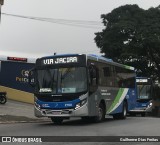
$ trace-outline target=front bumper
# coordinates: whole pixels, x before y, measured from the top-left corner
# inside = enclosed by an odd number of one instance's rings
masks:
[[[88,116],[88,107],[87,103],[85,104],[79,108],[75,110],[76,109],[57,109],[59,110],[53,109],[55,110],[51,109],[40,109],[35,106],[34,111],[36,117],[75,117],[80,116],[78,117],[83,116]]]
[[[146,107],[142,108],[136,108],[132,110],[128,111],[131,112],[140,113],[147,112],[151,112],[152,110],[152,105],[151,107],[147,107],[146,109]]]

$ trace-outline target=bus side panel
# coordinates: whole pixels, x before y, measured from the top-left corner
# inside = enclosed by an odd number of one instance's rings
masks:
[[[119,113],[122,113],[123,105],[125,99],[127,102],[128,111],[134,108],[136,103],[135,99],[136,97],[135,90],[134,89],[130,89],[126,90],[126,94],[125,92],[125,88],[124,91],[121,96],[122,99],[118,99],[120,100],[116,103],[118,104],[117,107],[118,108],[114,107],[112,107],[116,109],[112,109],[111,113],[110,111],[111,116],[113,114]],[[124,98],[123,96],[124,94]]]
[[[97,91],[88,97],[89,102],[88,100],[89,115],[92,116],[96,116],[98,113],[98,106],[103,99],[105,101],[106,113],[106,115],[111,107],[112,109],[112,105],[116,105],[118,103],[117,100],[118,102],[117,98],[117,95],[119,91],[119,89],[118,88],[104,87],[99,87]],[[116,113],[121,112],[122,112],[122,108],[121,110]],[[119,99],[121,98],[118,98],[118,100]],[[118,96],[120,97],[122,96]]]
[[[94,116],[98,115],[98,106],[103,99],[105,103],[106,111],[107,111],[111,105],[118,91],[112,88],[103,87],[99,87],[96,92],[89,96],[88,99],[89,101],[88,102],[89,114],[90,116]]]
[[[136,104],[136,98],[137,98],[136,94],[136,90],[134,89],[129,89],[127,99],[128,107],[128,111],[129,111],[135,108]]]
[[[123,104],[123,102],[126,97],[128,92],[128,88],[120,88],[117,93],[114,97],[114,99],[111,105],[107,111],[107,115],[108,114],[112,115],[113,114],[122,112],[122,108],[121,104]]]
[[[99,95],[99,91],[97,90],[95,93],[91,94],[88,98],[88,112],[89,116],[96,116],[98,112],[97,111],[97,107],[96,103],[98,100]]]

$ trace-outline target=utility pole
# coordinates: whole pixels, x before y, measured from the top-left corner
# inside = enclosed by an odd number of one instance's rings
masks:
[[[1,7],[4,3],[4,0],[0,0],[0,21],[1,19]]]

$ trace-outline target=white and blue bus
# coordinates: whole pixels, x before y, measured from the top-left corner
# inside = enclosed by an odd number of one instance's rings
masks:
[[[98,122],[104,120],[106,114],[111,115],[116,119],[125,119],[127,112],[135,107],[136,97],[136,90],[135,86],[136,82],[136,74],[133,67],[128,66],[113,62],[112,60],[99,56],[94,55],[76,54],[70,54],[66,55],[56,55],[44,57],[37,59],[35,67],[30,74],[30,81],[34,75],[34,82],[30,83],[35,87],[35,116],[40,117],[49,117],[55,123],[61,123],[64,119],[72,117],[80,117],[83,119],[92,119]]]
[[[151,112],[152,110],[152,101],[154,93],[154,87],[152,79],[147,77],[138,77],[136,78],[137,88],[137,99],[136,104],[134,109],[129,112],[133,115],[140,114],[144,117],[146,114],[146,112]]]

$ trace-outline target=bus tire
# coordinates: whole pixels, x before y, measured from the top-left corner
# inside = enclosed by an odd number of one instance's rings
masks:
[[[113,114],[113,119],[118,120],[116,119],[120,119],[120,114]]]
[[[51,119],[53,123],[58,125],[62,124],[63,120],[63,118],[61,117],[51,117]]]
[[[105,107],[103,103],[100,103],[98,110],[98,116],[96,116],[94,117],[94,121],[98,123],[99,122],[101,122],[105,120]]]
[[[128,110],[127,107],[127,102],[125,100],[123,103],[123,109],[121,114],[120,112],[120,119],[126,119]]]
[[[113,118],[116,119],[126,119],[128,109],[127,108],[127,103],[128,102],[124,101],[123,106],[122,113],[113,114]]]

